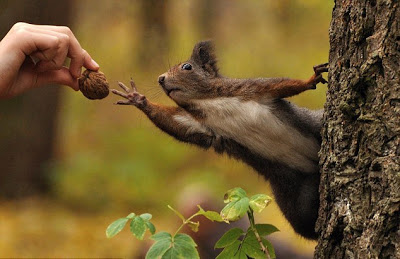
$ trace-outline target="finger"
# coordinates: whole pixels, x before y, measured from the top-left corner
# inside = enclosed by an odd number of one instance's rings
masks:
[[[60,41],[58,46],[53,49],[43,51],[39,51],[32,54],[31,56],[36,58],[40,60],[37,64],[36,67],[36,71],[41,72],[43,72],[49,70],[57,70],[62,68],[65,62],[67,56],[68,48],[68,42],[64,36],[61,36]]]
[[[51,60],[55,56],[57,52],[57,48],[59,45],[59,41],[60,41],[58,37],[53,35],[38,33],[33,33],[29,32],[29,34],[21,35],[21,39],[17,40],[21,42],[20,49],[26,57],[27,56],[33,54],[38,58],[42,60]],[[38,53],[43,53],[41,54]]]
[[[316,74],[320,74],[324,72],[328,72],[328,67],[319,67],[314,70]]]
[[[121,82],[118,82],[118,84],[124,91],[128,93],[130,90],[126,85]]]
[[[124,93],[114,89],[111,89],[111,91],[112,93],[120,96],[124,98],[128,98],[128,95]]]
[[[133,90],[133,91],[137,91],[136,85],[132,78],[130,80],[130,84]]]
[[[58,70],[62,68],[63,67],[63,63],[59,64],[54,61],[55,60],[52,60],[48,61],[40,61],[36,64],[35,69],[36,72],[40,73],[52,70]]]
[[[322,73],[324,72],[328,72],[328,63],[324,63],[324,64],[317,65],[313,67],[315,74],[317,74],[317,75]]]
[[[96,61],[95,62],[89,54],[88,54],[86,50],[84,50],[84,57],[85,55],[83,66],[88,69],[95,71],[98,71],[100,67],[99,66]]]
[[[70,43],[67,56],[71,58],[70,67],[70,71],[73,76],[77,78],[81,75],[82,66],[88,69],[95,71],[99,70],[99,66],[91,57],[86,50],[83,49],[78,41],[75,36],[69,28],[64,26],[49,26],[44,28],[52,29],[64,33],[68,35],[70,39]]]
[[[68,35],[62,33],[49,31],[45,31],[40,29],[34,28],[27,29],[33,34],[37,35],[37,37],[45,37],[49,35],[56,37],[58,40],[52,44],[49,48],[43,49],[39,49],[31,54],[30,56],[45,62],[41,62],[38,64],[37,71],[43,72],[43,71],[55,69],[60,69],[63,65],[66,59],[69,47],[69,42],[70,40]]]
[[[96,71],[99,69],[99,66],[91,57],[81,46],[72,31],[68,27],[64,26],[37,25],[30,25],[36,27],[31,30],[42,30],[55,32],[63,34],[69,36],[69,45],[67,57],[71,58],[70,67],[70,71],[73,76],[77,78],[80,76],[82,66],[83,66],[91,70]]]
[[[66,85],[77,91],[78,89],[79,91],[78,80],[71,75],[69,69],[66,67],[62,67],[61,69],[57,70],[52,70],[44,72],[38,74],[37,81],[36,85],[38,86],[52,83],[57,84]]]
[[[77,77],[79,77],[81,73],[82,67],[83,66],[88,69],[93,71],[97,71],[99,70],[99,66],[91,57],[87,52],[86,50],[82,49],[81,55],[76,55],[78,56],[73,57],[69,55],[71,59],[70,68],[71,74],[72,74]]]
[[[115,103],[113,104],[122,105],[131,105],[132,104],[130,100],[123,101],[121,100],[119,101],[118,101]]]
[[[30,55],[36,57],[37,59],[49,61],[55,58],[55,63],[62,64],[65,60],[66,55],[58,55],[60,54],[68,52],[69,44],[69,36],[65,34],[54,31],[48,31],[34,27],[30,26],[22,26],[18,31],[18,42],[21,42],[23,51],[25,55]]]
[[[43,72],[47,70],[60,69],[63,65],[70,51],[70,45],[73,44],[76,40],[72,33],[71,34],[72,36],[65,32],[67,30],[57,29],[53,29],[57,26],[32,26],[27,28],[27,30],[33,33],[38,33],[44,35],[51,35],[59,38],[58,45],[46,50],[41,50],[36,52],[31,55],[41,60],[47,61],[49,62],[41,62],[38,64],[37,71]],[[74,73],[73,76],[78,77],[81,71],[75,71],[75,75]]]

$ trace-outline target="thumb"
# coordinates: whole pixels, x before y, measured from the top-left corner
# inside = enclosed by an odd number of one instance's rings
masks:
[[[73,90],[79,91],[78,80],[71,75],[69,69],[65,67],[60,68],[62,69],[56,70],[51,70],[39,73],[37,79],[37,86],[39,86],[52,83],[70,86]]]

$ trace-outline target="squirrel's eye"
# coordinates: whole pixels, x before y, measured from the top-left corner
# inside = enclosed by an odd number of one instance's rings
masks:
[[[185,70],[191,70],[192,69],[192,65],[188,63],[184,63],[181,68]]]

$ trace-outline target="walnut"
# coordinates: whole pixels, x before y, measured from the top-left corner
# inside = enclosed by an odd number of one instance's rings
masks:
[[[82,74],[80,78],[78,80],[79,84],[79,88],[83,95],[89,99],[93,100],[96,99],[102,99],[108,96],[109,92],[109,85],[105,76],[103,72],[89,70],[85,70]]]

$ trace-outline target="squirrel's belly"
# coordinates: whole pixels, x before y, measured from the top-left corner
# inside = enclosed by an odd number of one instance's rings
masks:
[[[273,114],[273,107],[253,101],[242,101],[235,97],[233,98],[220,98],[209,100],[202,100],[200,105],[206,116],[204,123],[216,134],[232,139],[256,153],[270,160],[282,163],[290,167],[306,172],[315,172],[317,166],[319,146],[317,140],[311,137],[303,135],[300,131],[293,127],[287,122],[281,120]]]

